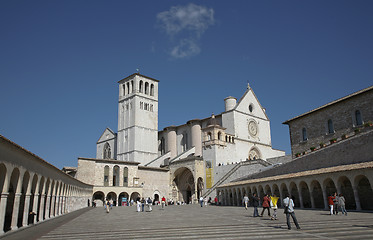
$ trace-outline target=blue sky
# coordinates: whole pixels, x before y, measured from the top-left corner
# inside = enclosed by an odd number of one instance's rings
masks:
[[[48,1],[1,1],[0,2],[0,82],[0,134],[6,137],[58,167],[77,166],[77,157],[95,157],[96,143],[106,126],[117,132],[117,119],[118,81],[140,69],[140,73],[160,80],[159,91],[159,128],[186,123],[190,119],[207,117],[224,111],[224,98],[228,96],[242,97],[248,81],[271,119],[272,147],[290,152],[288,127],[281,122],[373,84],[373,1],[193,1],[84,1],[80,0]]]

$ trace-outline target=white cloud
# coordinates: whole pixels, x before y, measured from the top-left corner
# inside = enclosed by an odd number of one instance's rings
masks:
[[[171,56],[175,58],[184,58],[194,56],[199,54],[201,50],[200,51],[200,47],[196,44],[196,42],[190,39],[182,39],[177,46],[174,47],[171,51]]]
[[[215,23],[214,16],[214,9],[196,5],[191,3],[185,6],[174,6],[170,8],[171,9],[157,14],[157,20],[159,25],[166,33],[170,38],[170,40],[178,40],[178,44],[172,47],[170,54],[176,58],[183,58],[198,55],[201,50],[198,45],[198,41],[206,30]],[[184,38],[178,39],[180,35],[188,34],[188,38]]]

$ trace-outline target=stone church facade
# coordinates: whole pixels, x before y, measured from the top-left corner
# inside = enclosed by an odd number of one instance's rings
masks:
[[[273,163],[268,159],[279,159],[280,163],[286,152],[273,149],[271,144],[270,123],[265,111],[258,100],[252,88],[249,85],[240,100],[230,96],[225,99],[225,112],[202,119],[193,119],[180,126],[168,126],[162,130],[158,130],[158,94],[159,80],[135,73],[119,81],[118,120],[118,133],[106,128],[97,143],[96,159],[79,158],[76,176],[78,180],[94,186],[94,199],[113,199],[119,206],[124,198],[128,200],[138,197],[151,197],[157,200],[163,196],[169,199],[187,203],[196,201],[201,196],[215,196],[213,189],[223,181],[229,181],[229,176],[241,177]],[[212,190],[207,194],[208,189]]]

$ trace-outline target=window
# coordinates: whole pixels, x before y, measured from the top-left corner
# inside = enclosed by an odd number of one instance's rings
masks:
[[[134,89],[135,91],[134,87],[134,83],[132,79],[131,83],[131,87],[132,91],[133,94],[135,92]]]
[[[155,85],[151,84],[150,89],[150,96],[154,96],[154,86]]]
[[[104,169],[104,186],[109,186],[109,166],[105,166]]]
[[[182,142],[181,140],[182,150],[183,152],[187,150],[188,148],[188,137],[187,133],[184,132],[182,135]]]
[[[143,81],[140,81],[139,84],[139,92],[142,93],[143,91]]]
[[[123,171],[123,186],[127,187],[128,185],[128,169],[126,166]]]
[[[119,166],[114,166],[113,171],[113,186],[119,186]]]
[[[147,81],[145,84],[145,94],[149,94],[149,84]]]
[[[160,148],[161,155],[165,154],[165,140],[163,136],[161,139],[159,148]]]
[[[249,108],[250,113],[254,112],[253,111],[253,105],[251,104],[250,103]]]
[[[209,142],[211,140],[212,136],[211,132],[208,132],[207,139]]]
[[[307,141],[308,139],[307,135],[307,131],[306,128],[303,128],[302,131],[302,139],[303,141]]]
[[[109,143],[105,143],[104,148],[103,155],[103,159],[110,159],[111,157],[111,151]]]
[[[131,93],[130,92],[130,85],[128,81],[127,83],[127,94]]]
[[[361,126],[363,123],[361,113],[359,110],[356,110],[355,113],[355,120],[356,126]]]
[[[333,122],[330,118],[328,121],[328,133],[331,134],[335,132],[334,129]]]
[[[123,94],[123,96],[126,95],[126,86],[124,83],[122,86]]]
[[[222,137],[222,133],[220,132],[218,132],[218,140],[222,140],[221,137]]]

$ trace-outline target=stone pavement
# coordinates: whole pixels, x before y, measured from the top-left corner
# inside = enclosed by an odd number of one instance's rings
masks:
[[[282,208],[278,210],[279,220],[275,221],[271,220],[267,217],[252,217],[253,207],[246,210],[242,207],[230,207],[210,206],[202,208],[198,205],[186,205],[182,206],[166,206],[164,211],[158,206],[154,206],[152,212],[143,212],[137,213],[135,207],[117,207],[112,209],[110,213],[106,213],[102,207],[86,209],[53,219],[33,227],[26,228],[12,234],[5,234],[4,239],[121,239],[242,239],[260,239],[264,238],[283,239],[373,239],[373,213],[363,212],[349,212],[348,216],[336,215],[330,216],[327,211],[313,210],[294,210],[302,230],[296,230],[294,224],[292,230],[288,230]],[[39,228],[35,236],[35,228]]]

